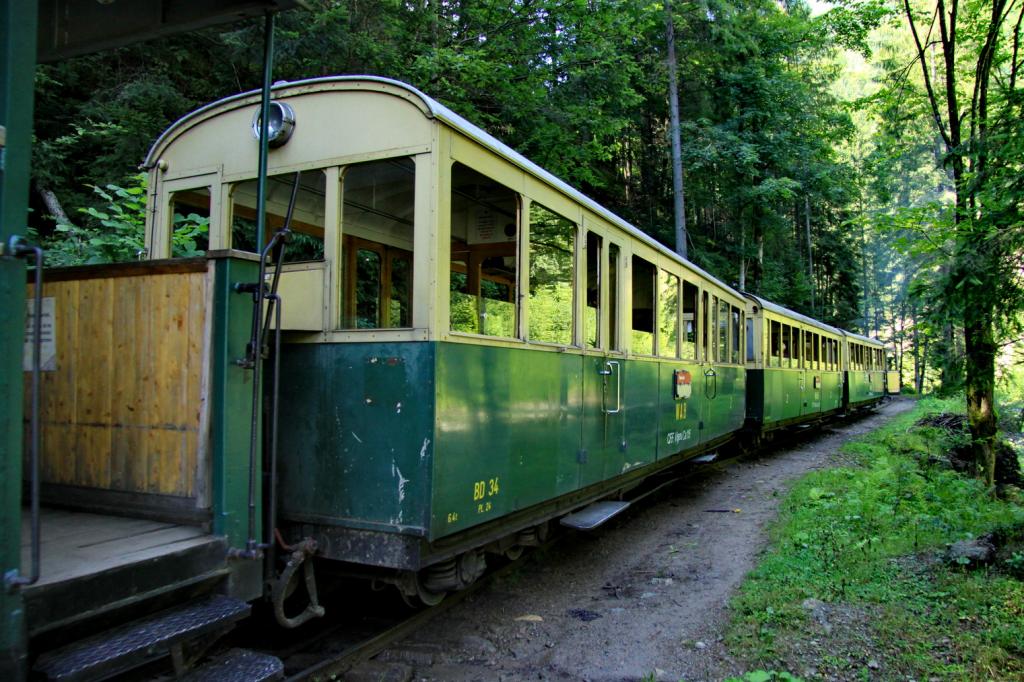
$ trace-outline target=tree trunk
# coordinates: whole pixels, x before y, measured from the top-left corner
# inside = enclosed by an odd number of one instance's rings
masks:
[[[869,296],[867,260],[867,240],[864,222],[862,220],[861,225],[862,264],[863,302],[864,307],[863,318],[863,332],[864,336],[870,336],[870,319]]]
[[[675,251],[684,258],[688,256],[685,210],[685,201],[682,165],[677,65],[675,47],[674,21],[672,13],[671,2],[665,1],[666,19],[667,61],[669,78],[670,130],[672,153]]]
[[[36,191],[44,203],[49,214],[55,221],[57,225],[64,224],[69,224],[70,221],[57,196],[54,192],[38,183],[36,183]]]
[[[813,259],[813,249],[811,235],[811,228],[810,211],[809,196],[805,196],[805,222],[807,246],[808,258],[808,266],[811,302],[811,311],[813,316],[815,309],[815,289]]]
[[[992,313],[982,305],[965,311],[964,331],[965,341],[965,366],[968,420],[972,438],[975,464],[984,476],[987,485],[993,486],[995,482],[995,438],[997,429],[994,405],[994,383],[996,344],[994,339]]]
[[[745,253],[746,229],[742,222],[740,222],[740,232],[741,236],[740,247],[740,259],[738,283],[738,287],[740,291],[746,291],[746,279],[747,259]]]

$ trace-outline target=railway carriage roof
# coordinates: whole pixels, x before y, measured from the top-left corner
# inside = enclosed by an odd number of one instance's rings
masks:
[[[741,293],[677,254],[627,221],[583,194],[464,118],[412,86],[397,80],[373,76],[330,76],[287,82],[279,82],[272,86],[272,91],[284,91],[299,88],[343,89],[361,84],[375,85],[385,92],[388,87],[400,90],[402,97],[415,100],[426,116],[440,121],[554,187],[589,210],[628,233],[634,238],[657,250],[662,255],[676,261],[699,276],[711,281],[738,298],[744,297]],[[217,100],[186,115],[170,126],[155,142],[147,155],[143,168],[150,169],[155,165],[159,154],[171,140],[187,128],[227,105],[260,96],[258,89]]]
[[[840,330],[842,334],[852,340],[855,340],[865,344],[880,348],[884,348],[886,346],[881,341],[848,331]]]
[[[880,341],[831,326],[796,312],[751,293],[744,292],[745,296],[759,304],[763,309],[804,323],[817,328],[873,346],[885,347]]]
[[[831,326],[767,300],[759,296],[744,291],[745,296],[760,305],[762,309],[776,314],[796,320],[810,326],[818,328],[836,335],[844,335],[843,330]]]

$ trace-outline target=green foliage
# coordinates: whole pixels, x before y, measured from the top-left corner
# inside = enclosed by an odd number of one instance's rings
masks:
[[[110,183],[104,189],[94,185],[90,186],[94,194],[104,202],[103,208],[85,207],[78,210],[84,217],[82,226],[72,223],[57,224],[55,237],[44,243],[47,265],[58,266],[118,262],[137,260],[144,251],[145,204],[146,200],[144,176],[137,176],[137,182],[127,189]]]
[[[310,10],[282,13],[278,19],[274,78],[291,80],[331,74],[366,73],[396,78],[413,84],[666,243],[673,241],[669,146],[665,137],[667,120],[664,6],[638,0],[599,3],[559,0],[418,3],[311,0]],[[774,3],[769,0],[713,0],[704,4],[674,3],[682,97],[688,218],[694,260],[718,276],[735,284],[744,268],[747,288],[805,312],[811,312],[812,277],[808,274],[806,239],[800,229],[809,197],[815,258],[816,314],[843,325],[855,317],[859,285],[855,272],[857,249],[844,236],[856,175],[835,149],[853,130],[848,112],[830,91],[839,73],[828,60],[835,49],[863,45],[865,32],[879,17],[876,0],[846,3],[815,19],[803,2]],[[149,144],[171,122],[204,102],[259,85],[262,21],[249,21],[227,30],[209,30],[42,67],[37,71],[37,140],[34,170],[37,187],[54,191],[67,208],[88,205],[92,199],[80,186],[125,185]],[[38,210],[36,229],[48,237],[55,229]]]
[[[755,670],[746,673],[738,677],[732,677],[726,678],[724,682],[801,682],[802,679],[787,672],[783,672],[759,670]]]
[[[139,259],[145,252],[145,227],[147,195],[145,174],[136,174],[127,188],[110,183],[104,187],[90,186],[93,192],[102,202],[102,207],[83,207],[78,210],[84,217],[80,224],[62,223],[56,225],[54,235],[43,241],[47,265],[53,267],[130,261]],[[202,255],[205,251],[198,246],[200,242],[205,244],[209,226],[209,218],[192,213],[187,215],[175,214],[172,235],[172,254],[176,257],[193,257]]]
[[[772,532],[773,548],[750,575],[733,602],[734,619],[728,639],[746,659],[761,662],[783,660],[818,637],[805,600],[814,599],[844,614],[866,614],[856,634],[862,655],[885,660],[889,677],[912,675],[917,678],[950,673],[972,679],[1024,673],[1019,661],[1024,624],[1015,601],[1024,593],[1021,583],[1005,575],[966,573],[946,568],[936,559],[948,543],[1024,524],[1024,507],[986,497],[982,482],[959,475],[941,463],[953,444],[944,430],[912,426],[922,415],[946,412],[963,404],[961,399],[924,399],[913,412],[898,418],[882,429],[842,448],[855,465],[811,473],[792,487]],[[957,655],[951,661],[938,642],[958,640],[958,650],[982,652],[979,657]],[[856,669],[858,651],[850,651],[843,663]],[[815,665],[820,673],[838,672],[827,661]]]

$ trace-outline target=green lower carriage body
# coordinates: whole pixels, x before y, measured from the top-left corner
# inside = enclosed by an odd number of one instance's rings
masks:
[[[880,400],[886,393],[885,380],[885,371],[877,370],[848,370],[847,375],[847,381],[849,393],[849,405],[852,407]]]
[[[843,373],[836,371],[819,371],[800,369],[769,368],[762,370],[748,370],[747,416],[760,429],[768,430],[818,418],[840,410],[843,406]]]
[[[697,364],[443,342],[291,344],[282,353],[280,464],[280,507],[290,534],[314,535],[327,558],[382,567],[413,570],[567,511],[612,492],[652,471],[714,447],[742,427],[745,415],[745,369],[731,366],[702,367]],[[690,397],[676,399],[673,390],[677,369],[691,373]]]

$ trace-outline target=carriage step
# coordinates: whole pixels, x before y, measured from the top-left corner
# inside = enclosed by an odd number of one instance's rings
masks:
[[[243,649],[233,649],[217,657],[181,678],[179,682],[262,682],[270,680],[279,680],[283,678],[284,668],[282,661],[274,656]]]
[[[692,463],[710,463],[714,461],[718,458],[718,453],[714,452],[695,457],[688,461]]]
[[[170,654],[172,648],[186,641],[222,630],[249,615],[250,606],[244,602],[221,595],[214,595],[176,608],[170,609],[41,655],[34,667],[35,671],[50,680],[72,681],[76,682],[102,679],[125,672]]]
[[[630,502],[622,501],[599,501],[578,512],[566,516],[560,519],[560,525],[579,530],[591,530],[601,525],[630,506]]]

